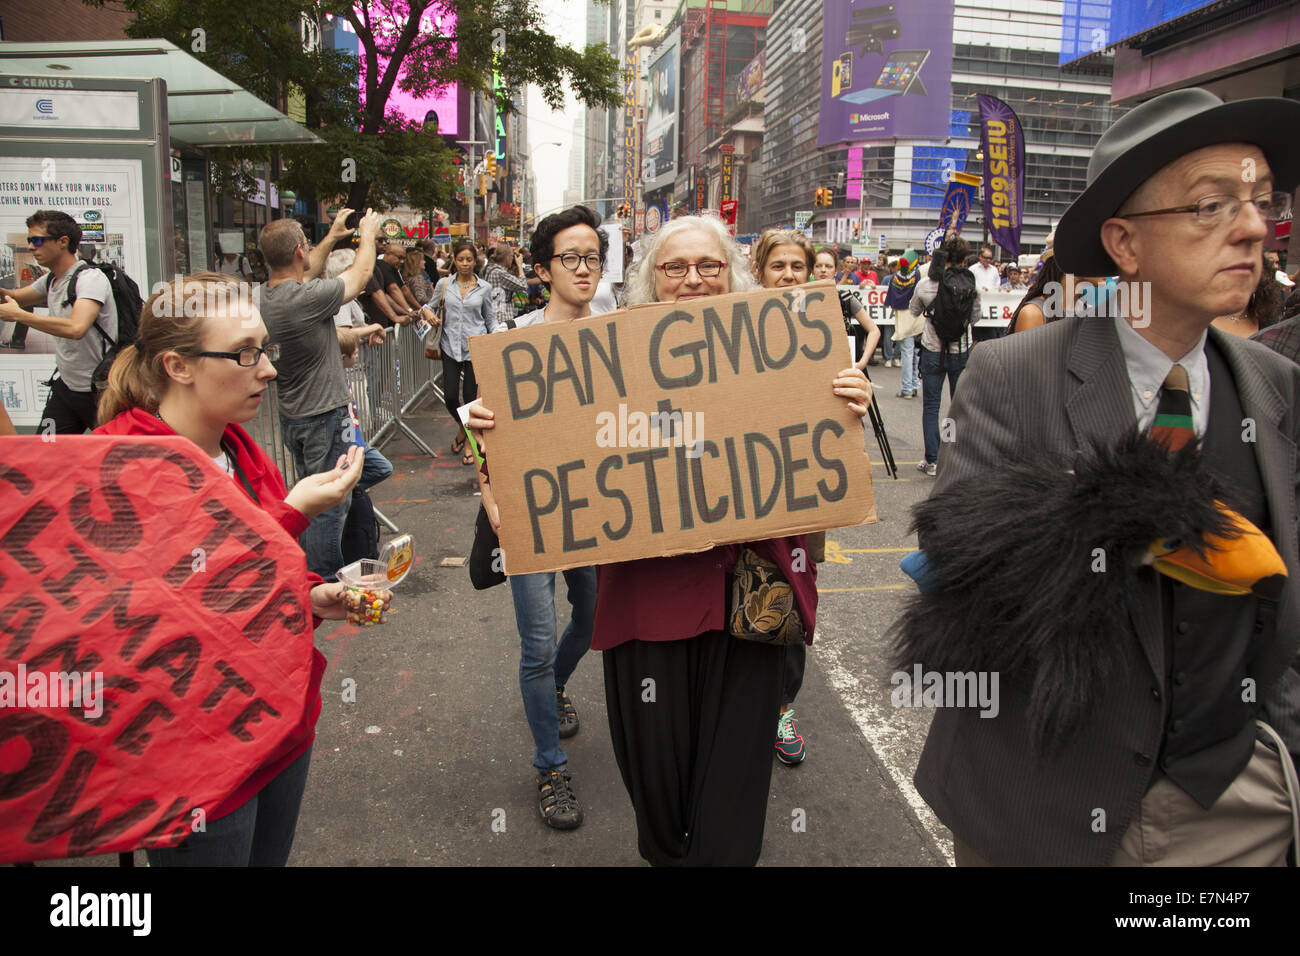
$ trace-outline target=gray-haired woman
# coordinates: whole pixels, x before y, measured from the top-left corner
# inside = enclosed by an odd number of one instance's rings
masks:
[[[734,638],[726,630],[726,587],[743,545],[727,545],[705,552],[600,565],[592,648],[604,651],[606,704],[615,756],[636,813],[640,854],[654,865],[754,865],[761,852],[773,754],[772,718],[781,705],[783,648]],[[740,250],[718,218],[690,216],[672,220],[645,242],[642,256],[626,285],[626,305],[675,301],[753,289],[756,283]],[[807,549],[802,535],[749,543],[761,557],[775,563],[792,586],[800,616],[811,641],[816,611],[815,565],[795,560],[796,549]],[[859,417],[867,414],[871,387],[860,369],[846,367],[829,384]],[[477,404],[471,410],[471,428],[491,427],[492,413]],[[654,687],[654,704],[645,702],[646,687]]]

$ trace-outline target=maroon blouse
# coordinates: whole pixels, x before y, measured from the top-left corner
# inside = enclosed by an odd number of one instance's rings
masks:
[[[597,566],[598,587],[592,645],[593,650],[608,650],[630,640],[657,641],[685,640],[713,630],[726,630],[726,608],[730,574],[743,546],[734,543],[695,553]],[[799,612],[804,624],[807,644],[812,644],[817,603],[816,566],[809,558],[804,534],[749,543],[759,555],[777,564],[785,578],[791,582]],[[801,571],[794,571],[795,549],[801,549]]]

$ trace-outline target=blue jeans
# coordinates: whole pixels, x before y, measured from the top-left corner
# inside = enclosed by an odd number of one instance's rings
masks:
[[[566,766],[568,758],[559,744],[556,691],[565,685],[591,644],[596,596],[596,570],[590,566],[563,571],[572,610],[571,619],[557,645],[555,602],[555,572],[508,576],[522,647],[519,675],[524,708],[536,746],[534,765],[540,771]]]
[[[170,848],[145,850],[150,867],[285,866],[291,849],[310,764],[311,748],[274,778],[244,805],[220,819],[206,823],[204,831],[192,833],[180,846]]]
[[[340,456],[346,453],[349,445],[345,440],[345,430],[351,425],[346,405],[305,419],[281,418],[283,441],[293,457],[300,478],[328,471],[335,467]],[[307,530],[301,535],[299,542],[306,556],[308,569],[328,581],[334,581],[343,562],[341,539],[349,502],[345,502],[313,518]]]
[[[954,393],[958,379],[967,361],[970,352],[948,353],[945,366],[943,353],[921,347],[920,372],[923,385],[923,428],[926,463],[937,463],[940,435],[939,416],[942,388],[945,376],[948,380],[950,400]]]
[[[892,338],[896,326],[891,323],[887,325],[878,323],[878,327],[881,333],[880,344],[882,352],[882,361],[888,362],[897,357],[896,346]]]
[[[917,367],[917,336],[910,336],[898,342],[902,376],[900,389],[904,392],[914,394],[919,391],[919,377]]]
[[[356,491],[366,491],[390,477],[393,471],[393,467],[391,463],[383,454],[373,447],[365,446],[364,451],[364,463],[361,477],[356,487]]]

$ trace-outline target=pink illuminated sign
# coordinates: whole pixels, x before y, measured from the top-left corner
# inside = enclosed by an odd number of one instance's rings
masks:
[[[395,85],[387,101],[387,111],[396,111],[410,122],[423,123],[430,112],[437,113],[439,134],[460,134],[458,107],[458,90],[455,83],[429,96],[417,97],[401,90],[399,85]],[[375,3],[370,5],[370,17],[377,40],[389,46],[401,30],[408,9],[403,0],[392,0],[392,3]],[[421,34],[453,35],[455,31],[455,15],[428,9],[421,18]],[[365,58],[363,50],[359,58],[359,89],[363,106],[365,97]],[[387,67],[387,59],[381,56],[378,63],[381,71]],[[364,5],[358,5],[357,9],[360,16]],[[392,12],[397,14],[400,20],[393,20]]]

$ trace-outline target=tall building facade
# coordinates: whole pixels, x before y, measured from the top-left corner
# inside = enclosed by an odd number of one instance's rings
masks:
[[[872,235],[886,234],[890,249],[917,248],[937,222],[948,168],[982,175],[977,93],[996,95],[1014,109],[1024,125],[1027,161],[1021,249],[1040,250],[1049,231],[1084,185],[1088,160],[1101,133],[1124,111],[1110,104],[1110,61],[1098,61],[1090,73],[1065,74],[1058,65],[1063,2],[1043,0],[1029,4],[1008,0],[956,4],[951,25],[935,23],[935,29],[952,29],[953,45],[950,126],[944,140],[896,139],[817,147],[817,123],[820,100],[820,70],[808,67],[822,62],[822,0],[784,0],[771,18],[767,56],[764,208],[769,224],[790,223],[796,210],[813,209],[813,193],[818,186],[831,186],[836,201],[830,209],[820,210],[813,237],[848,243],[859,214],[858,200],[846,197],[856,180],[866,192],[865,210],[872,218]],[[975,204],[964,235],[979,240],[983,225],[982,203]]]

